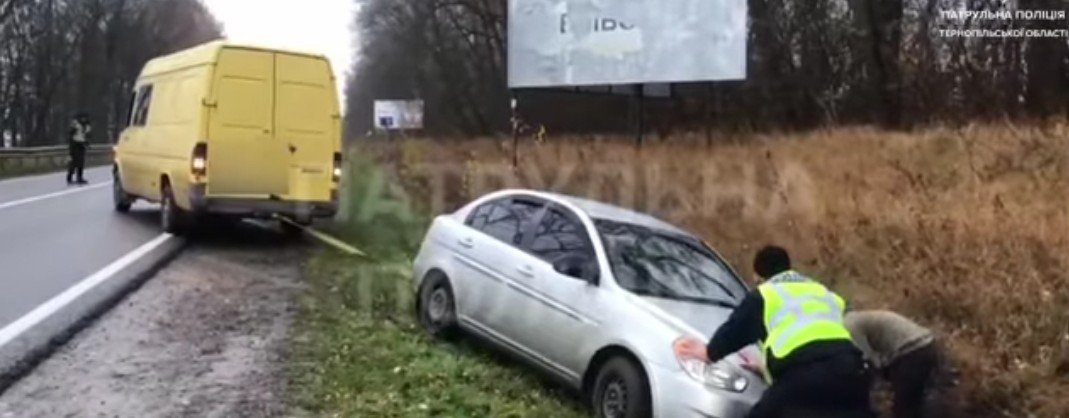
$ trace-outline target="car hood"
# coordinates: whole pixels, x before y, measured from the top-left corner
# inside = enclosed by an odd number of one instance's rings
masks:
[[[665,323],[683,333],[708,340],[727,320],[734,308],[706,304],[673,300],[646,296],[639,296],[640,300],[645,303],[647,308],[652,314]],[[734,363],[744,363],[759,364],[763,363],[761,351],[756,344],[751,344],[739,351],[737,356],[730,356],[729,360]]]
[[[661,319],[676,326],[684,325],[688,328],[680,331],[697,331],[703,338],[710,339],[717,329],[727,321],[733,309],[715,305],[681,301],[647,296],[641,296],[640,299],[649,304],[668,317]]]

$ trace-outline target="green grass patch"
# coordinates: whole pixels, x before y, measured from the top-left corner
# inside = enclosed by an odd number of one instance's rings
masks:
[[[295,407],[298,415],[361,417],[369,416],[500,417],[578,417],[588,415],[574,396],[545,381],[534,372],[482,344],[463,339],[453,343],[435,341],[426,336],[415,322],[412,290],[410,284],[411,261],[426,229],[428,217],[418,214],[383,172],[367,161],[354,161],[350,168],[350,202],[345,212],[348,219],[332,231],[368,253],[370,258],[355,258],[325,249],[314,254],[306,269],[306,284],[293,334],[291,378]]]

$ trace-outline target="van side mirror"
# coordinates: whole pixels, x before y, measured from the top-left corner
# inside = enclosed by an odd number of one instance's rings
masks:
[[[599,279],[598,268],[596,261],[582,254],[573,254],[575,253],[562,256],[553,262],[553,267],[555,271],[563,275],[588,282],[592,284],[597,284]]]

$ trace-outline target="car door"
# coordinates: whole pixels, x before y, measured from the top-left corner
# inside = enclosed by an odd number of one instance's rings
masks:
[[[536,352],[554,368],[571,377],[577,377],[588,359],[585,353],[591,337],[598,331],[596,314],[599,300],[597,261],[589,234],[577,215],[560,205],[550,204],[541,214],[537,224],[523,245],[526,253],[518,270],[527,272],[518,283],[522,302],[518,304],[510,325],[519,331],[518,341]],[[554,263],[568,258],[586,260],[583,273],[569,275],[556,270]]]
[[[458,236],[458,247],[456,257],[461,270],[461,289],[457,289],[458,314],[474,328],[509,345],[515,345],[514,334],[506,325],[508,313],[514,307],[516,295],[509,290],[520,274],[514,267],[523,263],[522,259],[528,256],[519,247],[537,214],[543,206],[543,202],[535,199],[509,197],[488,202],[476,208],[465,222],[469,228]]]

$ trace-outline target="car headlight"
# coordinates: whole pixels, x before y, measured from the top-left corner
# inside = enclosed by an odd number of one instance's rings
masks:
[[[748,382],[745,377],[723,365],[716,363],[711,363],[691,357],[683,355],[676,350],[674,350],[678,362],[686,374],[693,379],[707,386],[723,390],[735,392],[742,392],[747,388]]]

